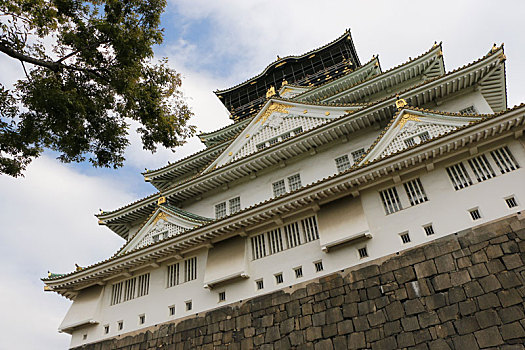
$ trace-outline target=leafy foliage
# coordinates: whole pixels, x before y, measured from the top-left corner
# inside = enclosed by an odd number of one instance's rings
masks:
[[[0,0],[0,52],[21,63],[27,76],[19,81],[11,91],[0,85],[0,173],[16,176],[22,175],[26,166],[46,148],[60,152],[59,160],[66,162],[79,162],[88,159],[96,167],[118,167],[123,165],[129,127],[126,118],[138,121],[141,125],[137,130],[142,139],[144,149],[154,152],[159,145],[169,148],[177,147],[194,134],[195,127],[187,124],[192,114],[180,91],[181,76],[169,67],[166,59],[154,63],[152,46],[162,43],[163,35],[160,26],[160,16],[166,5],[166,0]]]

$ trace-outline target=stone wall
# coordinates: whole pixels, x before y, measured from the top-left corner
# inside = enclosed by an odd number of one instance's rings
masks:
[[[525,216],[519,214],[489,224],[447,236],[422,246],[300,285],[288,290],[276,292],[171,323],[155,326],[143,332],[88,345],[84,349],[208,349],[403,349],[468,349],[489,348],[524,349],[525,339],[524,297],[525,293]]]

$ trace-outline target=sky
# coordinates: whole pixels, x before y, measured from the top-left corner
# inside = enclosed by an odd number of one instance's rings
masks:
[[[168,0],[168,6],[162,18],[165,35],[164,44],[154,47],[157,57],[168,57],[170,63],[183,77],[183,91],[195,115],[191,122],[201,131],[212,131],[230,123],[227,111],[213,94],[213,90],[229,88],[258,74],[278,56],[298,55],[319,47],[339,37],[349,27],[358,55],[363,63],[378,53],[383,71],[396,66],[430,49],[435,41],[442,42],[446,70],[450,71],[485,55],[495,43],[505,43],[508,102],[509,107],[525,101],[525,40],[522,27],[525,1],[444,1],[434,2],[412,1],[324,1]],[[175,153],[161,148],[155,155],[142,150],[138,135],[131,133],[131,144],[126,153],[126,165],[120,169],[95,169],[83,164],[61,164],[52,152],[47,152],[28,167],[24,178],[0,177],[0,265],[3,271],[0,286],[0,308],[7,317],[0,318],[0,328],[5,335],[0,339],[0,349],[67,349],[70,335],[57,333],[57,329],[70,304],[68,300],[54,293],[45,293],[40,278],[46,276],[48,270],[58,273],[72,271],[75,263],[85,266],[107,258],[123,245],[123,240],[104,226],[98,226],[94,215],[99,209],[112,210],[156,191],[152,186],[144,182],[141,173],[145,168],[154,169],[198,151],[203,147],[195,137]],[[20,64],[0,55],[0,82],[9,85],[23,76]]]

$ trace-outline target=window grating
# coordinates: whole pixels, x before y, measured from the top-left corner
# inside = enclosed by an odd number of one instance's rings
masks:
[[[401,203],[396,189],[395,187],[392,187],[385,190],[381,191],[380,190],[380,194],[385,211],[387,215],[398,211],[402,209]]]
[[[286,193],[285,183],[284,180],[280,180],[276,182],[275,182],[272,184],[274,196],[277,197],[285,193]]]
[[[519,166],[507,146],[503,147],[490,152],[501,173],[504,174],[511,171],[515,170],[519,168]]]
[[[118,330],[123,330],[123,323],[124,325],[123,321],[119,321],[117,325],[118,325]]]
[[[310,242],[314,240],[319,239],[319,235],[318,228],[315,216],[312,216],[301,220],[301,223],[305,239],[305,242]]]
[[[512,197],[505,199],[506,205],[507,203],[508,208],[513,208],[518,206],[517,201],[516,201],[515,197]]]
[[[322,261],[319,261],[314,263],[315,270],[316,272],[320,272],[324,270],[323,264]]]
[[[473,184],[468,173],[467,172],[463,163],[459,163],[446,168],[447,173],[449,177],[453,184],[455,190],[463,189]]]
[[[105,325],[104,328],[104,334],[109,334],[110,328],[110,326],[109,325]]]
[[[362,158],[362,157],[365,153],[365,150],[366,149],[362,148],[355,151],[351,152],[352,158],[354,163],[355,163]]]
[[[113,305],[139,297],[149,294],[149,278],[150,274],[148,273],[114,284],[112,285],[111,305]]]
[[[259,234],[259,235],[251,237],[252,248],[253,260],[258,259],[266,256],[266,247],[264,234]]]
[[[338,172],[342,172],[350,168],[351,166],[350,161],[348,155],[343,155],[343,156],[336,158],[335,161],[337,169]]]
[[[193,258],[186,259],[184,262],[185,278],[185,282],[192,281],[190,280],[195,280],[197,277],[197,257],[193,257]]]
[[[300,278],[303,277],[303,272],[302,267],[297,267],[299,268],[294,269],[295,275],[296,278]]]
[[[415,144],[415,142],[413,137],[409,138],[408,138],[404,140],[404,142],[407,147],[414,146]]]
[[[288,182],[290,191],[293,191],[298,189],[302,186],[301,181],[300,174],[296,174],[289,177],[288,178]]]
[[[226,295],[224,290],[223,292],[219,292],[218,296],[219,302],[221,302],[226,300]]]
[[[299,226],[297,222],[295,222],[284,226],[284,231],[286,236],[288,248],[292,248],[297,246],[301,244],[299,228]]]
[[[430,136],[428,131],[426,131],[416,136],[420,137],[419,138],[421,142],[422,142],[426,141],[430,139]]]
[[[148,295],[149,291],[149,286],[150,274],[148,273],[140,276],[138,276],[137,296],[138,297],[145,296],[143,295]]]
[[[283,283],[284,279],[283,281],[283,276],[281,272],[280,274],[276,274],[275,276],[276,282],[276,284],[280,284]]]
[[[264,283],[262,279],[257,281],[256,282],[256,286],[257,290],[260,290],[264,288]]]
[[[179,276],[180,266],[179,262],[171,265],[170,264],[167,268],[168,275],[167,278],[167,288],[172,287],[179,284]]]
[[[401,238],[403,244],[406,244],[411,242],[410,236],[409,235],[407,231],[406,233],[404,233],[400,234],[400,238]]]
[[[141,324],[141,325],[145,323],[145,315],[139,315],[139,324]]]
[[[473,209],[469,211],[469,212],[471,216],[472,220],[476,220],[481,219],[481,215],[478,209]]]
[[[412,206],[423,203],[423,202],[428,201],[428,199],[419,178],[404,183],[404,188],[406,192],[410,202]]]
[[[470,106],[469,106],[460,110],[459,109],[459,113],[464,114],[477,114],[477,111],[473,105],[472,105]]]
[[[221,202],[223,203],[216,204],[215,207],[215,217],[217,218],[221,218],[225,216],[226,216],[226,202]]]
[[[124,301],[128,301],[129,300],[134,299],[135,293],[135,286],[136,280],[137,279],[134,278],[124,281]]]
[[[367,247],[363,247],[358,249],[359,256],[361,259],[364,258],[368,257]]]
[[[120,303],[122,300],[122,296],[123,282],[118,282],[120,283],[113,284],[112,288],[111,305],[114,305]]]
[[[169,307],[169,316],[174,316],[176,311],[176,309],[174,305],[170,306]]]
[[[192,309],[192,301],[186,301],[185,303],[186,307],[186,311],[191,311]]]
[[[283,241],[282,237],[281,230],[282,229],[278,228],[267,232],[268,245],[269,247],[269,252],[270,254],[274,254],[283,250]]]
[[[433,227],[432,224],[428,224],[428,225],[423,226],[425,232],[427,236],[433,235],[435,232]]]
[[[485,155],[484,154],[477,157],[467,160],[478,182],[482,182],[496,176],[492,168]]]
[[[237,212],[240,211],[241,207],[240,202],[240,197],[236,197],[229,200],[229,213],[232,214]]]

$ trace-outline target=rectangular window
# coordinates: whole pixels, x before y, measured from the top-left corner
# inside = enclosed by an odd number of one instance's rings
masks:
[[[501,174],[504,174],[511,171],[515,170],[519,168],[519,166],[507,146],[503,147],[490,152],[494,161],[497,165],[500,170]]]
[[[476,177],[478,182],[481,182],[489,179],[495,177],[495,173],[492,168],[485,155],[484,154],[468,160],[470,166],[472,171]]]
[[[122,300],[122,296],[123,282],[118,282],[120,283],[113,284],[112,289],[111,301],[111,305],[114,305],[120,303]]]
[[[510,197],[506,199],[505,198],[506,205],[507,203],[508,208],[513,208],[518,206],[517,202],[515,198],[516,197]]]
[[[294,269],[295,276],[296,278],[300,278],[304,276],[303,275],[302,267],[299,267]]]
[[[428,224],[428,225],[423,226],[423,228],[427,236],[433,235],[435,232],[433,228],[432,224]]]
[[[192,309],[192,301],[190,300],[185,302],[186,310],[187,311],[191,311]]]
[[[262,142],[264,143],[257,144],[256,147],[258,151],[260,151],[266,148],[266,142]]]
[[[124,281],[124,301],[128,301],[129,300],[134,299],[135,295],[135,290],[136,280],[137,279],[134,278]]]
[[[274,137],[276,138],[273,138],[269,140],[268,141],[268,142],[270,146],[275,144],[279,142],[279,141],[278,137]]]
[[[104,325],[104,334],[109,334],[110,328],[110,326],[108,325]]]
[[[354,163],[355,163],[360,160],[365,153],[365,149],[363,148],[362,148],[355,151],[351,152],[352,159]]]
[[[222,302],[226,300],[226,295],[224,290],[223,292],[219,292],[218,296],[219,302]]]
[[[259,235],[251,237],[252,249],[252,256],[254,260],[257,259],[264,257],[267,255],[266,250],[266,246],[265,241],[264,234],[259,234]]]
[[[283,281],[283,277],[282,273],[277,274],[275,275],[276,283],[276,284],[280,284],[283,283],[284,279]]]
[[[430,136],[428,132],[424,132],[418,135],[421,142],[422,142],[426,141],[430,139]]]
[[[260,290],[264,288],[264,283],[262,279],[261,280],[257,280],[256,282],[256,286],[257,290]]]
[[[170,306],[169,307],[169,316],[174,316],[176,311],[176,309],[174,305]]]
[[[277,197],[281,195],[286,193],[285,183],[284,180],[280,180],[278,181],[273,183],[272,185],[273,189],[274,197]]]
[[[343,155],[343,156],[336,158],[335,161],[338,173],[346,170],[350,168],[351,166],[350,161],[348,155]]]
[[[236,213],[236,212],[240,211],[241,207],[240,202],[240,197],[236,197],[229,200],[229,213],[232,214]]]
[[[123,323],[124,325],[123,321],[119,321],[118,320],[117,327],[119,331],[122,330],[123,330]]]
[[[268,245],[269,247],[270,254],[274,254],[283,250],[283,241],[282,237],[281,230],[282,229],[278,228],[267,232]]]
[[[139,325],[141,325],[145,323],[145,315],[143,314],[144,315],[139,315]]]
[[[297,222],[295,222],[284,226],[284,231],[286,236],[288,248],[292,248],[297,246],[301,244],[299,228],[299,226]]]
[[[185,282],[192,281],[190,280],[195,280],[197,277],[197,257],[193,257],[188,259],[184,261],[185,269]]]
[[[359,257],[362,259],[368,257],[368,254],[366,246],[365,247],[359,248],[358,251]]]
[[[171,265],[170,264],[167,268],[167,288],[172,287],[179,284],[179,274],[180,266],[179,262]]]
[[[404,188],[406,192],[410,202],[412,206],[428,201],[428,199],[419,178],[404,183]]]
[[[221,218],[225,216],[226,216],[226,202],[221,202],[223,203],[216,204],[215,207],[215,217],[217,218]]]
[[[477,114],[477,111],[473,105],[472,105],[470,106],[469,106],[460,110],[459,109],[459,113],[464,114]]]
[[[288,178],[288,182],[290,191],[293,191],[298,189],[302,186],[301,181],[300,174],[296,174],[289,177]]]
[[[447,173],[449,177],[453,184],[455,190],[460,190],[473,184],[468,173],[467,172],[463,163],[459,163],[446,168]]]
[[[142,297],[140,296],[148,295],[149,291],[149,286],[150,274],[148,273],[138,276],[137,296],[138,297]]]
[[[400,234],[400,237],[403,244],[406,244],[411,242],[411,240],[408,232],[407,232]]]
[[[395,187],[392,187],[385,190],[381,191],[380,192],[381,199],[386,213],[387,215],[398,211],[402,209],[401,203],[396,189]]]
[[[87,340],[87,336],[89,336],[87,334],[83,334],[83,340]]]
[[[312,216],[301,220],[301,223],[305,239],[305,242],[311,242],[311,241],[319,239],[319,235],[318,228],[315,216]]]
[[[322,261],[316,261],[318,262],[314,262],[315,271],[318,272],[320,272],[324,270],[323,264]]]
[[[475,208],[477,209],[473,209],[469,210],[469,212],[471,216],[472,220],[476,220],[481,219],[481,213],[480,215],[479,209]]]
[[[414,138],[410,137],[412,138],[408,138],[404,140],[404,142],[407,147],[414,146],[415,144]]]

